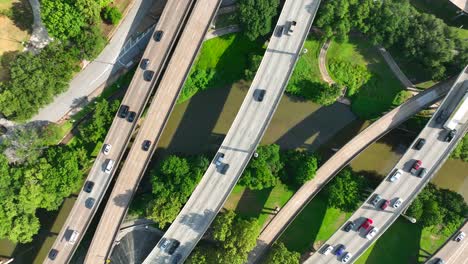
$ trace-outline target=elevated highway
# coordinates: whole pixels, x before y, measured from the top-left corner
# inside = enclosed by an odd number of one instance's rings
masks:
[[[128,106],[130,111],[136,112],[135,119],[132,123],[116,115],[106,137],[104,142],[112,146],[108,156],[101,152],[98,154],[85,182],[89,181],[94,183],[93,189],[89,192],[81,191],[65,223],[52,247],[50,254],[44,261],[44,263],[68,263],[87,229],[110,183],[114,173],[125,150],[136,125],[137,121],[143,110],[153,89],[154,85],[159,78],[178,35],[183,21],[189,9],[190,0],[174,0],[168,2],[158,23],[153,32],[164,31],[163,37],[157,42],[154,37],[148,45],[142,57],[151,59],[146,69],[155,72],[145,80],[144,75],[150,73],[140,68],[137,69],[125,95],[122,101],[122,105]],[[108,174],[104,170],[110,159],[115,161],[113,168]],[[90,201],[90,199],[94,199],[94,205],[85,207],[85,203]],[[75,241],[70,241],[74,232],[78,234]]]
[[[323,247],[307,259],[304,263],[340,263],[343,256],[339,257],[333,254],[321,254],[329,244],[335,248],[342,245],[346,247],[345,251],[352,255],[348,262],[352,263],[360,257],[368,248],[373,243],[381,236],[411,203],[417,195],[427,184],[446,160],[459,141],[464,135],[468,129],[468,116],[467,114],[457,127],[457,132],[451,141],[447,142],[448,131],[443,128],[443,122],[439,119],[441,112],[451,113],[455,110],[468,89],[468,66],[459,76],[440,106],[413,143],[389,174],[355,213],[349,219],[357,226],[347,233],[343,228],[348,222],[333,234]],[[367,239],[368,230],[358,228],[369,218],[373,220],[373,226],[379,229],[373,238]],[[391,202],[385,210],[380,209],[383,200],[375,205],[371,202],[378,195]],[[388,179],[398,168],[402,173],[398,180],[392,182]],[[417,160],[422,162],[421,168],[415,173],[409,172]],[[419,150],[414,146],[420,137],[426,140],[425,145]],[[396,208],[391,207],[399,198],[402,202],[400,206]],[[426,175],[419,175],[423,167],[428,171]]]
[[[392,110],[373,123],[343,146],[318,169],[314,178],[303,185],[290,199],[281,209],[278,213],[264,229],[257,240],[257,245],[249,256],[249,263],[255,263],[265,254],[268,249],[281,235],[295,218],[327,183],[342,169],[370,145],[415,114],[428,107],[445,96],[453,85],[454,79],[438,84],[416,95],[406,102]]]
[[[443,260],[446,264],[464,264],[468,263],[468,241],[467,237],[459,242],[455,241],[455,238],[459,233],[461,231],[468,235],[468,221],[465,221],[464,225],[448,239],[444,245],[431,257],[429,259],[425,264],[436,264],[439,259]]]
[[[321,0],[286,0],[275,29],[254,80],[229,131],[221,145],[218,153],[184,207],[162,238],[171,241],[178,240],[180,245],[171,256],[160,248],[161,242],[156,246],[144,262],[145,264],[156,263],[181,262],[185,260],[208,228],[235,185],[253,154],[271,119],[278,105],[302,48]],[[215,160],[222,155],[225,155],[222,161],[215,165]],[[259,98],[260,90],[265,90],[264,98]],[[280,26],[285,26],[282,30]]]
[[[85,260],[88,264],[103,263],[110,256],[119,227],[127,212],[129,204],[147,167],[156,148],[160,137],[167,122],[192,65],[201,46],[211,21],[214,16],[221,0],[204,0],[195,2],[192,11],[173,53],[169,63],[160,82],[141,126],[118,177],[96,230]],[[148,151],[142,149],[145,140],[151,141],[151,146]]]

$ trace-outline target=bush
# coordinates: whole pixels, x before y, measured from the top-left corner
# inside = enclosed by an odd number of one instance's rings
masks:
[[[335,60],[330,60],[328,66],[331,73],[334,77],[333,79],[342,85],[347,87],[347,95],[350,96],[354,95],[358,90],[363,85],[370,79],[371,75],[367,70],[365,66],[361,65],[353,64],[348,62]]]
[[[210,69],[204,70],[196,69],[190,73],[189,77],[186,82],[179,96],[178,103],[182,103],[190,98],[199,91],[207,89],[209,84],[213,79],[215,75],[216,71],[214,69]]]
[[[456,159],[460,159],[466,162],[468,162],[468,135],[465,135],[463,138],[456,147],[453,152],[451,156],[451,157]]]
[[[114,25],[119,23],[118,22],[122,19],[122,14],[118,9],[117,7],[111,6],[107,6],[103,9],[102,14],[102,16],[105,21]]]
[[[249,65],[244,74],[246,80],[253,80],[258,69],[260,65],[263,58],[263,56],[261,55],[254,54],[250,54],[249,59]]]

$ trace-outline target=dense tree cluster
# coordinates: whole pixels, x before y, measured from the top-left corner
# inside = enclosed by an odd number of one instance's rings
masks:
[[[203,175],[209,164],[209,160],[202,156],[186,157],[188,158],[171,155],[163,160],[158,167],[150,172],[151,177],[153,200],[147,208],[147,216],[158,224],[160,228],[164,228],[169,223],[173,221],[184,204]]]
[[[280,150],[279,145],[273,144],[258,147],[257,151],[258,157],[253,157],[246,168],[240,180],[240,184],[247,187],[252,190],[258,190],[275,186],[277,184],[278,180],[279,171],[282,169],[283,165],[282,161],[280,159]]]
[[[447,189],[438,189],[434,184],[429,183],[427,187],[418,195],[407,210],[407,214],[417,219],[418,223],[425,227],[439,226],[443,231],[449,234],[453,233],[468,215],[468,206],[461,195]]]
[[[452,153],[452,157],[456,159],[460,159],[466,162],[468,162],[468,135],[465,135],[458,145],[456,147]]]
[[[197,246],[187,261],[187,263],[206,264],[214,263],[225,264],[241,264],[246,262],[249,252],[255,247],[257,238],[260,232],[260,227],[256,219],[243,219],[242,217],[238,216],[232,211],[228,211],[218,214],[211,227],[211,238],[216,242],[215,246]]]
[[[240,0],[238,5],[239,7],[240,16],[239,16],[241,24],[247,37],[251,40],[255,40],[259,37],[264,36],[271,32],[272,22],[276,16],[278,11],[279,0]]]
[[[311,153],[307,151],[295,150],[286,150],[282,155],[282,159],[284,164],[284,168],[282,172],[281,179],[286,184],[294,186],[300,186],[314,177],[318,167],[318,162],[316,157]]]
[[[352,28],[366,34],[374,44],[378,44],[388,47],[399,47],[404,56],[425,66],[431,73],[433,78],[439,79],[445,76],[446,70],[457,71],[468,62],[467,54],[468,48],[468,43],[457,38],[453,31],[441,20],[432,15],[421,13],[411,6],[407,0],[374,1],[370,0],[326,0],[321,4],[317,21],[317,25],[323,28],[328,37],[334,36],[339,40],[345,40]]]
[[[366,188],[369,184],[363,176],[355,174],[350,168],[345,168],[326,185],[325,190],[328,196],[328,201],[330,206],[340,209],[346,212],[351,212],[356,210],[362,202],[364,198],[363,195]]]
[[[265,259],[266,260],[262,263],[269,264],[299,264],[300,262],[300,253],[298,252],[293,251],[289,251],[286,247],[282,242],[278,242],[273,245]]]

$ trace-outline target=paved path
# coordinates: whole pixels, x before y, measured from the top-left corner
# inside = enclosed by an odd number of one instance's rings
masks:
[[[31,119],[32,121],[43,120],[54,122],[58,121],[79,103],[88,101],[88,95],[105,83],[111,76],[122,68],[129,62],[128,58],[123,62],[119,60],[122,56],[126,56],[129,52],[136,51],[140,52],[141,47],[137,45],[132,46],[131,51],[124,50],[125,45],[130,38],[132,34],[135,34],[139,23],[149,11],[152,4],[152,0],[135,0],[127,15],[121,23],[118,29],[109,43],[97,58],[86,66],[81,72],[76,75],[70,83],[68,90],[56,97],[52,103],[41,109],[38,114]]]
[[[329,84],[331,85],[335,83],[333,79],[331,77],[328,72],[326,64],[326,55],[331,41],[329,38],[322,46],[319,55],[319,69],[323,80]]]
[[[241,31],[241,28],[237,25],[233,25],[231,26],[230,26],[222,28],[207,32],[206,37],[205,35],[205,40],[207,40],[218,37],[224,35]]]
[[[29,42],[31,45],[26,48],[26,50],[37,51],[41,49],[47,45],[52,39],[48,36],[47,30],[42,22],[40,10],[40,4],[38,0],[29,0],[32,9],[34,22],[33,23],[33,31]]]
[[[400,81],[407,90],[414,90],[415,86],[414,85],[407,77],[402,71],[395,61],[391,55],[384,47],[378,46],[377,48],[383,57],[386,62],[389,66],[395,75]],[[415,91],[420,91],[418,90],[417,90]]]
[[[436,85],[432,88],[428,89],[412,98],[405,103],[394,109],[372,124],[358,135],[351,140],[324,163],[318,170],[314,179],[304,184],[292,197],[262,232],[257,241],[257,245],[249,256],[249,263],[254,263],[260,259],[269,247],[283,232],[314,196],[343,168],[361,152],[378,139],[384,135],[389,131],[406,120],[411,116],[439,99],[449,91],[453,80],[450,80]]]

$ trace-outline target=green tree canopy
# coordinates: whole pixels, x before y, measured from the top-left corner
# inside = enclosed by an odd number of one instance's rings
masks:
[[[259,157],[252,157],[240,180],[240,184],[245,186],[252,190],[258,190],[275,186],[278,182],[278,172],[282,169],[283,165],[280,159],[279,146],[275,144],[258,147],[257,152]]]
[[[300,253],[293,251],[289,251],[286,247],[282,242],[278,242],[273,245],[264,262],[262,263],[269,264],[299,264],[300,262]]]
[[[336,176],[333,179],[330,183],[328,183],[325,189],[328,195],[328,201],[331,206],[335,207],[347,212],[351,212],[357,209],[363,199],[362,194],[367,185],[364,177],[360,176],[354,174],[351,169],[345,168]]]
[[[65,40],[78,35],[85,24],[85,19],[79,9],[72,4],[66,1],[58,0],[41,0],[41,14],[43,21],[47,28],[49,34],[59,39]]]
[[[282,156],[284,167],[282,174],[282,182],[295,186],[300,186],[314,177],[318,166],[317,162],[317,158],[311,153],[307,151],[291,150],[287,150]]]
[[[279,0],[240,0],[239,3],[240,21],[246,35],[250,40],[254,40],[259,37],[267,35],[271,30],[272,24],[272,20],[276,17],[279,4]]]

